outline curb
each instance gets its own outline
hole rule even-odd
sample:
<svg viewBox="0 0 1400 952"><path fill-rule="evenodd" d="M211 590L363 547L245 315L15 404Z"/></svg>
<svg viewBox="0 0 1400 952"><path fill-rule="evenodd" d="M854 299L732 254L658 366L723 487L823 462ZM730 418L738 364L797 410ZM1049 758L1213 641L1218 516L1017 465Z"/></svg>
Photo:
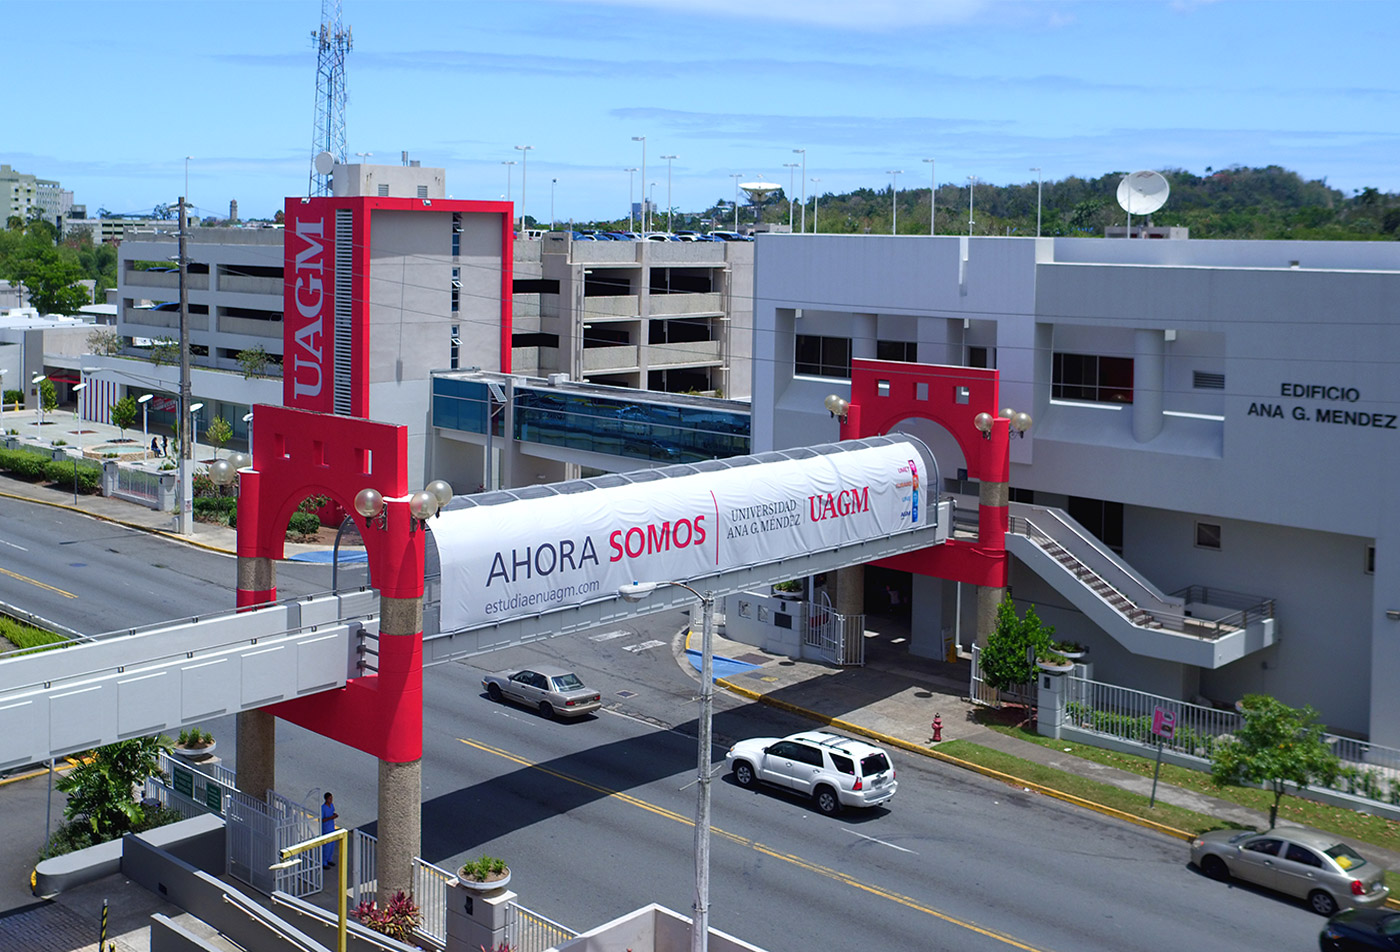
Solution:
<svg viewBox="0 0 1400 952"><path fill-rule="evenodd" d="M71 505L0 491L0 497L64 510L116 525L158 536L218 554L236 555L236 551L227 549L163 530L129 522L113 517L85 510Z"/></svg>
<svg viewBox="0 0 1400 952"><path fill-rule="evenodd" d="M1193 839L1191 833L1070 794L944 754L936 750L868 729L841 719L828 717L787 702L769 698L764 694L734 684L718 677L714 682L734 694L850 732L874 739L889 746L928 757L1051 797L1185 841Z"/></svg>

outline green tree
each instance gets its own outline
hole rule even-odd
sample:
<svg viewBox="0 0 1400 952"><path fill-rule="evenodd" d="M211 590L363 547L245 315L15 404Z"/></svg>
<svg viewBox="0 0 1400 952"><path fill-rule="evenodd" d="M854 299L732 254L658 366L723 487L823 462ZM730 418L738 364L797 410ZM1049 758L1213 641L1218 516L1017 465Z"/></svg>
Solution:
<svg viewBox="0 0 1400 952"><path fill-rule="evenodd" d="M125 439L124 430L133 425L137 416L138 410L137 402L133 396L127 395L109 406L109 411L111 422L119 427L123 439Z"/></svg>
<svg viewBox="0 0 1400 952"><path fill-rule="evenodd" d="M45 413L49 413L56 409L58 405L58 401L56 388L51 379L44 379L40 384L40 406Z"/></svg>
<svg viewBox="0 0 1400 952"><path fill-rule="evenodd" d="M238 352L237 360L245 378L261 377L270 362L270 356L261 344Z"/></svg>
<svg viewBox="0 0 1400 952"><path fill-rule="evenodd" d="M228 421L222 417L215 417L207 427L206 434L208 441L215 446L215 458L217 459L219 451L232 436L232 428Z"/></svg>
<svg viewBox="0 0 1400 952"><path fill-rule="evenodd" d="M1023 618L1018 618L1013 601L1007 596L998 606L996 624L978 658L983 682L996 689L1005 690L1034 680L1037 672L1035 658L1049 652L1054 628L1043 624L1031 605Z"/></svg>
<svg viewBox="0 0 1400 952"><path fill-rule="evenodd" d="M42 313L71 313L90 302L89 291L76 284L86 276L77 263L62 256L50 246L31 256L26 256L11 264L10 274L28 287L30 304Z"/></svg>
<svg viewBox="0 0 1400 952"><path fill-rule="evenodd" d="M90 832L95 843L117 838L141 824L145 814L133 791L157 770L162 743L160 737L144 737L118 742L97 749L91 758L81 763L56 782L57 789L69 795L64 814L68 822L84 825Z"/></svg>
<svg viewBox="0 0 1400 952"><path fill-rule="evenodd" d="M1222 738L1214 747L1211 757L1213 782L1218 785L1256 783L1264 786L1275 795L1270 808L1269 825L1275 827L1280 802L1290 783L1297 789L1317 781L1327 784L1334 780L1339 768L1339 758L1332 753L1323 736L1324 732L1313 707L1291 708L1269 695L1250 694L1244 697L1239 706L1244 722L1233 738Z"/></svg>

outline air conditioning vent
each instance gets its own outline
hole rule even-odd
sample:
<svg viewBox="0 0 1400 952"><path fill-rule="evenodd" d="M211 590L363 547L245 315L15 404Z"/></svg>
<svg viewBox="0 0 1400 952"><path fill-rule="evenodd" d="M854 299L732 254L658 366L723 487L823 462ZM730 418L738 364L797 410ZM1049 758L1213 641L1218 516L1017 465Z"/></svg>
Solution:
<svg viewBox="0 0 1400 952"><path fill-rule="evenodd" d="M1197 389L1214 389L1221 390L1225 389L1225 375L1221 373L1211 373L1199 371L1193 371L1193 387Z"/></svg>

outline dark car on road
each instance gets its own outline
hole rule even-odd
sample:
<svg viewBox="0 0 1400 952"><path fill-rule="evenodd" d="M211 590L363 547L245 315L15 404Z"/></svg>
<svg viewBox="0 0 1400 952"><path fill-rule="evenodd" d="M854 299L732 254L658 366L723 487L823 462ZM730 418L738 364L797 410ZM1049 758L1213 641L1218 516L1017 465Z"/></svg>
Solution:
<svg viewBox="0 0 1400 952"><path fill-rule="evenodd" d="M1363 952L1367 950L1400 950L1400 912L1389 908L1348 909L1331 918L1319 936L1319 945L1322 952Z"/></svg>

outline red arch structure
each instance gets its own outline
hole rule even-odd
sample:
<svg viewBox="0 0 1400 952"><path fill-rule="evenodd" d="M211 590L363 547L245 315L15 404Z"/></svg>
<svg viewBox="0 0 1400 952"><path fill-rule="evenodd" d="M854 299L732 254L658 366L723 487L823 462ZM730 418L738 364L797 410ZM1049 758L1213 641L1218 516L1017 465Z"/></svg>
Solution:
<svg viewBox="0 0 1400 952"><path fill-rule="evenodd" d="M371 579L383 598L421 599L424 591L424 535L408 513L407 428L362 419L261 404L255 408L253 457L256 468L240 471L237 556L277 560L283 557L286 525L299 502L310 495L328 495L351 513L365 542ZM267 709L277 716L389 762L406 763L422 758L422 631L410 636L381 636L377 672L349 680L344 688L274 705ZM376 489L385 499L384 515L368 521L353 510L354 497L364 488ZM249 607L276 599L276 590L238 589L237 606Z"/></svg>
<svg viewBox="0 0 1400 952"><path fill-rule="evenodd" d="M843 440L887 434L899 422L912 418L926 419L947 429L962 450L970 477L989 483L1009 482L1009 420L998 416L999 374L997 370L862 359L853 359L850 405L839 434ZM1004 587L1007 575L1004 537L1009 524L1007 506L979 505L978 541L950 539L945 543L876 563L893 569L991 587ZM982 434L973 422L980 411L995 417L990 434ZM930 487L930 492L937 493L942 487Z"/></svg>

